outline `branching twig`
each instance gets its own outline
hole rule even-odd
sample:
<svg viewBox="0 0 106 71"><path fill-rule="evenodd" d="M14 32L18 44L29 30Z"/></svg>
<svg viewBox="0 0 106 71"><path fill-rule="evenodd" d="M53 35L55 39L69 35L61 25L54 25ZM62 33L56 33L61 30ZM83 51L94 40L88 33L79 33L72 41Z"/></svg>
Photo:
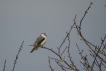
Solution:
<svg viewBox="0 0 106 71"><path fill-rule="evenodd" d="M58 62L63 68L71 70L73 69L71 69L67 67L66 67L60 63L61 61L55 58L48 57L50 58L48 59L52 59L56 61L54 62Z"/></svg>
<svg viewBox="0 0 106 71"><path fill-rule="evenodd" d="M55 60L55 61L58 65L58 67L59 65L61 69L65 71L66 71L64 67L63 68L62 64Z"/></svg>
<svg viewBox="0 0 106 71"><path fill-rule="evenodd" d="M101 52L105 57L105 52L103 50L105 47L104 41L106 37L104 37L103 41L101 38L101 45L97 47L97 46L94 45L86 39L84 37L81 32L81 25L83 20L88 12L88 11L91 7L92 3L93 4L92 1L88 8L85 12L84 15L80 21L80 25L78 26L77 27L76 22L75 20L75 24L78 34L86 44L90 49L91 55L94 59L90 68L92 70L90 71L94 71L93 70L94 65L97 61L97 65L99 64L99 68L100 70L101 71L101 66L102 64L101 63L104 63L102 62L106 63L106 61L102 58L104 57L101 57L98 53L101 51ZM81 56L81 58L83 58L82 53L79 49L78 45L76 44ZM99 61L103 61L100 63L100 65L97 60L97 57L101 60ZM86 66L87 64L90 65L87 63L88 64L80 62L85 66ZM95 47L95 51L92 47L91 46ZM102 47L103 44L103 49L101 50ZM89 69L83 68L87 70ZM92 54L92 52L93 52L93 53ZM85 64L86 64L86 65L85 65Z"/></svg>
<svg viewBox="0 0 106 71"><path fill-rule="evenodd" d="M14 61L14 65L12 70L10 71L14 71L16 63L17 63L17 61L19 54L22 49L24 41L23 41L18 51L18 55L17 53L16 58Z"/></svg>
<svg viewBox="0 0 106 71"><path fill-rule="evenodd" d="M54 71L54 70L51 66L50 61L50 57L48 57L49 61L48 59L50 69L52 70L50 71Z"/></svg>
<svg viewBox="0 0 106 71"><path fill-rule="evenodd" d="M60 54L60 49L68 36L70 33L75 24L74 22L70 29L68 33L61 44L58 49L58 54ZM75 20L77 15L76 15L74 19Z"/></svg>
<svg viewBox="0 0 106 71"><path fill-rule="evenodd" d="M59 60L63 60L61 56L59 55L53 50L49 48L45 47L43 47L43 48L53 52L54 53L61 59ZM72 68L65 60L63 61L68 67Z"/></svg>
<svg viewBox="0 0 106 71"><path fill-rule="evenodd" d="M81 31L81 25L84 18L88 12L88 10L92 7L90 6L94 3L91 2L89 6L85 12L84 15L80 21L80 23L79 28L80 26L79 31Z"/></svg>
<svg viewBox="0 0 106 71"><path fill-rule="evenodd" d="M88 42L84 37L81 32L81 25L84 18L88 12L86 11L90 10L88 9L92 7L89 7L93 4L92 1L88 8L85 12L85 13L80 22L80 26L79 27L76 25L76 21L75 20L75 25L78 33L83 40L90 49L96 54L95 50L92 50L94 49L90 46L91 44L90 42L88 45ZM97 54L98 58L100 58L102 60L103 60L104 63L106 63L106 62L105 59L104 61L102 57L99 56L101 55ZM96 45L95 47L97 48ZM90 45L89 46L89 44L90 44ZM92 44L92 46L93 46L93 45Z"/></svg>

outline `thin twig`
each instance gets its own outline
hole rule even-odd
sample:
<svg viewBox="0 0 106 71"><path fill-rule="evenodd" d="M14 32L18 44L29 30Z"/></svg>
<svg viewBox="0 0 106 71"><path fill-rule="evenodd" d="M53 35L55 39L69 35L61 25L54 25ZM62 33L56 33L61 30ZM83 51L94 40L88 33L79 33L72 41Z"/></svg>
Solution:
<svg viewBox="0 0 106 71"><path fill-rule="evenodd" d="M84 51L81 52L77 43L76 44L76 45L79 51L79 53L81 56L81 58L83 58L82 53Z"/></svg>
<svg viewBox="0 0 106 71"><path fill-rule="evenodd" d="M104 38L103 41L101 37L101 43L100 48L101 48L106 38L106 34ZM100 50L99 48L98 52Z"/></svg>
<svg viewBox="0 0 106 71"><path fill-rule="evenodd" d="M19 54L22 49L24 41L23 41L18 51L18 55L17 53L16 57L14 61L14 65L12 70L10 71L14 71L16 63L17 63L17 61Z"/></svg>
<svg viewBox="0 0 106 71"><path fill-rule="evenodd" d="M61 54L61 57L62 55L65 51L67 49L67 45L66 47Z"/></svg>
<svg viewBox="0 0 106 71"><path fill-rule="evenodd" d="M92 7L90 6L94 3L91 2L89 6L85 12L84 15L80 21L80 23L79 27L80 27L79 29L81 32L80 28L81 30L81 25L84 18L88 12L88 10Z"/></svg>
<svg viewBox="0 0 106 71"><path fill-rule="evenodd" d="M3 71L5 71L6 63L6 59L5 59Z"/></svg>
<svg viewBox="0 0 106 71"><path fill-rule="evenodd" d="M68 51L68 56L70 60L71 63L72 61L71 62L70 50L70 38L68 34L68 38L69 44L68 49L67 53Z"/></svg>
<svg viewBox="0 0 106 71"><path fill-rule="evenodd" d="M77 15L76 13L74 20L72 21L75 21L77 16Z"/></svg>
<svg viewBox="0 0 106 71"><path fill-rule="evenodd" d="M50 69L52 70L50 71L54 71L54 70L51 66L50 61L50 57L48 57L49 61L48 59Z"/></svg>
<svg viewBox="0 0 106 71"><path fill-rule="evenodd" d="M74 22L70 29L68 33L61 44L58 49L58 54L60 54L60 49L68 36L70 33L75 24ZM74 19L75 20L77 15L76 14Z"/></svg>
<svg viewBox="0 0 106 71"><path fill-rule="evenodd" d="M56 61L63 67L66 69L73 70L71 69L67 67L66 67L60 63L61 61L55 58L48 57L50 58L48 59L52 59Z"/></svg>
<svg viewBox="0 0 106 71"><path fill-rule="evenodd" d="M51 59L55 60L59 62L61 62L61 60L54 58L49 57L49 59Z"/></svg>

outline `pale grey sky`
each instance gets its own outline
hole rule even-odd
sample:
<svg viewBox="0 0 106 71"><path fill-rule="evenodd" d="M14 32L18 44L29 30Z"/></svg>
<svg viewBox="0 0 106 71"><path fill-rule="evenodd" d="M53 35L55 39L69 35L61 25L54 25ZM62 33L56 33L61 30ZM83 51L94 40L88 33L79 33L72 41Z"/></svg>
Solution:
<svg viewBox="0 0 106 71"><path fill-rule="evenodd" d="M6 71L8 71L12 70L13 65L15 57L22 42L24 39L24 42L22 50L20 53L19 58L17 61L16 68L15 66L15 71L50 71L49 65L48 62L48 56L55 57L57 58L57 56L53 54L53 53L49 51L44 49L40 49L31 53L30 52L32 48L27 45L32 44L39 35L44 32L47 34L47 42L45 45L45 47L51 48L56 51L57 51L57 47L59 46L66 35L66 31L69 31L70 27L73 23L73 20L76 14L77 14L77 18L76 19L78 25L85 11L88 7L91 1L93 4L87 14L82 23L82 32L85 37L90 41L96 45L100 45L100 37L104 37L104 36L106 33L106 8L103 6L106 5L106 0L0 0L0 71L2 71L5 58L7 60L6 67ZM88 49L83 42L79 40L81 38L76 34L76 30L74 29L71 33L70 37L71 43L71 55L77 66L81 71L83 69L80 63L80 56L76 47L75 43L79 43L78 44L80 47L80 49L84 49L85 50L84 54L89 54L88 51ZM57 71L61 70L57 64L53 61L52 60L51 64L54 70ZM67 45L67 41L63 46L62 48L63 48Z"/></svg>

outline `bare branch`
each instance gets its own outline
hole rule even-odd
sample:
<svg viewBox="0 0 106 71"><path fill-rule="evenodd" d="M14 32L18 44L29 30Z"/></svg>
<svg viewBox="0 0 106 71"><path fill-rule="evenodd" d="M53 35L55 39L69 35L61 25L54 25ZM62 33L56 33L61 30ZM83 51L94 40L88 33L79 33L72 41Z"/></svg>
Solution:
<svg viewBox="0 0 106 71"><path fill-rule="evenodd" d="M24 41L23 41L18 51L18 55L17 53L16 58L14 61L14 63L13 70L10 71L14 71L16 63L17 63L17 61L19 54L22 49Z"/></svg>

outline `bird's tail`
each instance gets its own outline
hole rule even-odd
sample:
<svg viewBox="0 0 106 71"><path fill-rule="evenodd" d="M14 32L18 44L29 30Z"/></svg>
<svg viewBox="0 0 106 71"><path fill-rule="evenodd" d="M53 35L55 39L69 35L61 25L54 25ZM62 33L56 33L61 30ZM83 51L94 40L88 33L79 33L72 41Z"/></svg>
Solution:
<svg viewBox="0 0 106 71"><path fill-rule="evenodd" d="M35 50L37 50L41 47L35 47L31 50L30 54L31 53Z"/></svg>
<svg viewBox="0 0 106 71"><path fill-rule="evenodd" d="M35 49L36 48L33 48L30 53L32 53Z"/></svg>

